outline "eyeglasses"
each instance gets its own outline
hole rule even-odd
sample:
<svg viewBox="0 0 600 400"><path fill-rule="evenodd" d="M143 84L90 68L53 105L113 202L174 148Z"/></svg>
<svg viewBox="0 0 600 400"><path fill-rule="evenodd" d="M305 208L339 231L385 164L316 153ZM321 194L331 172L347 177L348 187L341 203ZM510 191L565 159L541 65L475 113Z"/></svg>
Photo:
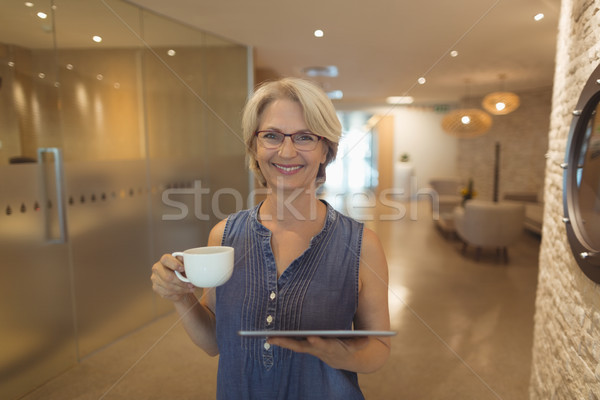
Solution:
<svg viewBox="0 0 600 400"><path fill-rule="evenodd" d="M268 130L254 132L258 139L259 144L266 149L277 149L282 145L285 138L289 136L296 150L303 151L311 151L315 149L318 143L324 137L308 132L299 132L291 134L286 134L278 131Z"/></svg>

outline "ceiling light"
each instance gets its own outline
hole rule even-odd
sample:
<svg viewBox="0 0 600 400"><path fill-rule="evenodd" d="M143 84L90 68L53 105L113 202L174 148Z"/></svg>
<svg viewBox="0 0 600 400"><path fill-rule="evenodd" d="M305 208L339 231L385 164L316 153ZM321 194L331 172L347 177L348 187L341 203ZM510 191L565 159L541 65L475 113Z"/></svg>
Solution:
<svg viewBox="0 0 600 400"><path fill-rule="evenodd" d="M102 37L97 35L94 35L92 39L94 42L98 43L102 42Z"/></svg>
<svg viewBox="0 0 600 400"><path fill-rule="evenodd" d="M497 115L505 115L511 113L519 107L520 103L519 96L514 93L508 92L503 89L500 91L491 93L485 96L482 102L483 108L492 114ZM506 78L505 74L500 74L499 77L503 83Z"/></svg>
<svg viewBox="0 0 600 400"><path fill-rule="evenodd" d="M30 2L26 2L23 4L27 7L31 7L30 8L34 6L34 3Z"/></svg>
<svg viewBox="0 0 600 400"><path fill-rule="evenodd" d="M324 34L323 30L319 29L318 29L314 31L314 35L315 37L319 37L320 38L324 36Z"/></svg>
<svg viewBox="0 0 600 400"><path fill-rule="evenodd" d="M539 21L543 19L544 18L544 14L543 13L539 13L535 15L534 18L535 21Z"/></svg>
<svg viewBox="0 0 600 400"><path fill-rule="evenodd" d="M396 105L403 104L411 104L414 102L414 98L411 96L391 96L386 98L386 102L389 104L398 104Z"/></svg>
<svg viewBox="0 0 600 400"><path fill-rule="evenodd" d="M421 85L425 84L426 83L426 79L425 77L422 77L418 78L417 82Z"/></svg>
<svg viewBox="0 0 600 400"><path fill-rule="evenodd" d="M494 92L485 96L482 103L483 107L489 112L495 115L504 115L508 114L512 112L518 108L520 104L519 96L514 93L508 92Z"/></svg>
<svg viewBox="0 0 600 400"><path fill-rule="evenodd" d="M172 49L170 49L167 51L167 55L172 57L173 56L177 55L176 54L176 51Z"/></svg>
<svg viewBox="0 0 600 400"><path fill-rule="evenodd" d="M49 16L46 13L42 12L38 12L36 15L41 19L45 19Z"/></svg>
<svg viewBox="0 0 600 400"><path fill-rule="evenodd" d="M490 128L492 124L492 120L489 114L479 109L460 109L448 113L442 120L442 127L444 131L453 136L461 138L469 138L481 135L487 132Z"/></svg>
<svg viewBox="0 0 600 400"><path fill-rule="evenodd" d="M339 100L343 98L343 92L340 90L332 90L334 91L329 91L326 93L328 97L332 100Z"/></svg>
<svg viewBox="0 0 600 400"><path fill-rule="evenodd" d="M457 57L459 53L457 52L459 51L454 50L450 52L450 56L453 57Z"/></svg>
<svg viewBox="0 0 600 400"><path fill-rule="evenodd" d="M311 77L315 77L319 76L326 77L338 77L338 70L336 66L314 66L312 67L307 67L302 70L305 75Z"/></svg>

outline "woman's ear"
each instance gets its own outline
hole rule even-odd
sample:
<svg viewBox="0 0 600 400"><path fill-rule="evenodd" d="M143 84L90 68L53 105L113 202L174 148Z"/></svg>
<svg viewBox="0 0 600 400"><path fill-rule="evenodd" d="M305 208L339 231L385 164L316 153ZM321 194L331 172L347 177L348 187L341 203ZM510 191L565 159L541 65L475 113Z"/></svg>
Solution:
<svg viewBox="0 0 600 400"><path fill-rule="evenodd" d="M322 156L320 164L325 164L325 163L327 160L327 156L329 151L329 147L326 145L324 145L322 149Z"/></svg>

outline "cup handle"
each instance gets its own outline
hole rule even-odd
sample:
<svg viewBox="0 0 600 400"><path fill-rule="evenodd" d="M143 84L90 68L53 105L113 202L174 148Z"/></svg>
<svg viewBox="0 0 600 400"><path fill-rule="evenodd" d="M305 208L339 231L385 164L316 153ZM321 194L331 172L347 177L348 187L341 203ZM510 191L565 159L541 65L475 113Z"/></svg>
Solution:
<svg viewBox="0 0 600 400"><path fill-rule="evenodd" d="M174 272L177 277L182 281L184 282L191 283L190 280L183 276L179 271L175 270ZM174 257L180 256L183 257L184 253L182 252L176 252L172 253L173 258Z"/></svg>
<svg viewBox="0 0 600 400"><path fill-rule="evenodd" d="M177 277L182 281L184 282L191 283L191 281L182 275L181 274L179 271L175 270L174 272Z"/></svg>

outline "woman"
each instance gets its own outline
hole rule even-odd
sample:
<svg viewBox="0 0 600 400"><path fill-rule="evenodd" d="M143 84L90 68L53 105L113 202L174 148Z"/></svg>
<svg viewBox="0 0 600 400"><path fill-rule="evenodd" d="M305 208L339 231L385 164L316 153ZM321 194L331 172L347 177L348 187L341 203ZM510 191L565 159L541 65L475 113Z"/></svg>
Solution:
<svg viewBox="0 0 600 400"><path fill-rule="evenodd" d="M231 280L206 294L199 303L193 293L194 287L179 281L174 275L173 270L183 271L182 262L166 254L153 267L153 288L161 296L172 300L190 338L210 355L220 354L217 389L218 399L363 399L356 374L373 372L382 366L389 355L390 343L388 338L341 339L314 337L299 340L278 337L264 338L239 337L239 330L293 330L336 329L389 330L389 317L387 297L387 263L377 236L361 224L337 212L327 203L317 199L316 190L325 181L325 168L335 157L342 130L333 105L322 90L306 80L286 78L260 87L245 107L242 123L250 167L268 192L265 200L255 208L238 212L217 224L209 235L208 246L226 245L235 247L235 267Z"/></svg>

